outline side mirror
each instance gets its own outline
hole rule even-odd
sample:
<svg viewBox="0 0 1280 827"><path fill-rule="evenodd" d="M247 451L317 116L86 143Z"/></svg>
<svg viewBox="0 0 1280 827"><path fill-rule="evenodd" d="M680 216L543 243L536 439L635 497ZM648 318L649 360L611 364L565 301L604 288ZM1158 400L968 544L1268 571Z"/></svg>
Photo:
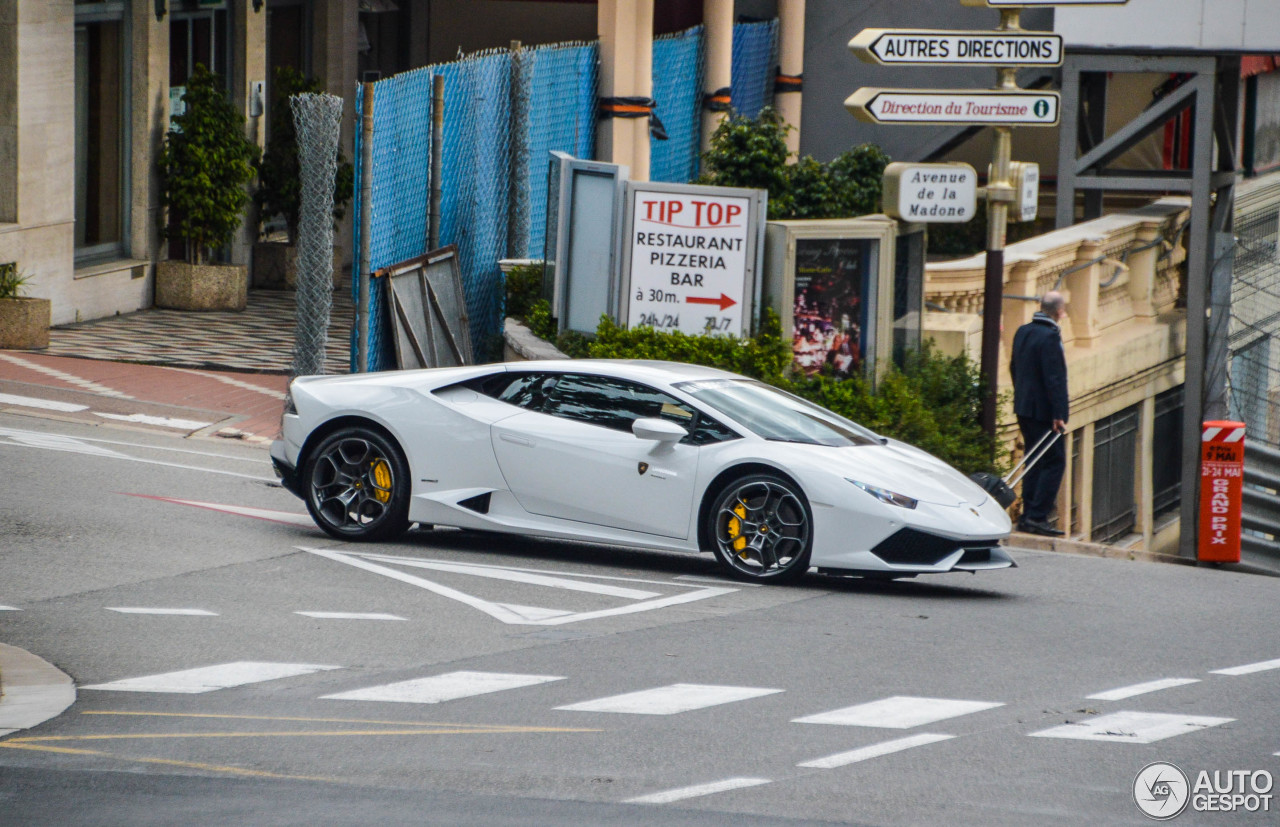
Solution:
<svg viewBox="0 0 1280 827"><path fill-rule="evenodd" d="M677 442L688 435L688 431L678 424L658 418L641 418L633 421L632 430L635 436L641 439L657 441L661 443L672 443Z"/></svg>

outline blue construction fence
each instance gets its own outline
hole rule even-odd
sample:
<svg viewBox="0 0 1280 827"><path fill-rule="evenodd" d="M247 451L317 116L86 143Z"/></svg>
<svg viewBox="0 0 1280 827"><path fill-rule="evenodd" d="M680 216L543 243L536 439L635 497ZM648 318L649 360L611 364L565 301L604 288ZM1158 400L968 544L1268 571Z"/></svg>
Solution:
<svg viewBox="0 0 1280 827"><path fill-rule="evenodd" d="M444 76L440 245L457 244L474 352L483 357L501 334L505 283L497 262L504 258L540 258L544 255L549 152L562 151L579 158L594 158L597 109L598 44L566 43L517 50L492 50L396 75L373 84L373 175L371 185L370 270L376 270L427 252L433 76ZM702 26L654 40L653 98L669 139L651 141L651 180L686 183L698 175L701 109ZM776 60L777 21L734 26L732 101L737 112L753 117L770 98ZM396 366L388 301L376 282L370 294L368 369L374 372ZM353 299L358 303L363 286L357 258L352 277ZM361 172L356 168L354 216L360 215ZM356 371L356 333L352 331L351 370ZM363 111L363 87L357 92L356 111ZM358 221L352 249L360 250ZM357 129L355 157L361 157L360 135Z"/></svg>

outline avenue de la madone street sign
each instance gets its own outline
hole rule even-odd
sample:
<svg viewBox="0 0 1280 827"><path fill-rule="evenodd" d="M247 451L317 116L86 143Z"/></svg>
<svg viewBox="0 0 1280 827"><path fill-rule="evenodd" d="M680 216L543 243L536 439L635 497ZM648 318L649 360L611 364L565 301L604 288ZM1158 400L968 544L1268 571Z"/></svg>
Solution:
<svg viewBox="0 0 1280 827"><path fill-rule="evenodd" d="M865 87L858 90L845 101L845 108L862 121L887 124L955 124L1009 126L1056 126L1059 119L1059 97L1058 93L1009 89L990 90L938 89L930 90L886 89Z"/></svg>

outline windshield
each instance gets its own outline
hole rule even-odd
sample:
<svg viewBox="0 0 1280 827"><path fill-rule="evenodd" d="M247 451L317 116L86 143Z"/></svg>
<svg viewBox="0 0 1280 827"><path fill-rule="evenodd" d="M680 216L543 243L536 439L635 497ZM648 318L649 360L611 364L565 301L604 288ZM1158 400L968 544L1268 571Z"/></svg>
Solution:
<svg viewBox="0 0 1280 827"><path fill-rule="evenodd" d="M870 430L800 398L760 382L749 380L714 379L679 383L674 386L716 411L738 422L765 439L836 447L883 444L880 438Z"/></svg>

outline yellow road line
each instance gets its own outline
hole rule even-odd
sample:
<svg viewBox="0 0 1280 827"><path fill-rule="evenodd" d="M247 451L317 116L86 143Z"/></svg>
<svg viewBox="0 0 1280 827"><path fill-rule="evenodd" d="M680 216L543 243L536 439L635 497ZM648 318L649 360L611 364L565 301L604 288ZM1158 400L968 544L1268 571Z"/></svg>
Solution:
<svg viewBox="0 0 1280 827"><path fill-rule="evenodd" d="M148 739L291 737L324 737L349 736L456 734L503 734L528 733L570 732L575 730L531 727L496 727L484 730L455 728L362 730L229 732L130 733L40 736L13 739L3 743L38 743L62 741L127 740ZM583 733L591 730L576 730Z"/></svg>
<svg viewBox="0 0 1280 827"><path fill-rule="evenodd" d="M47 746L29 743L20 739L0 742L0 747L32 751L106 758L142 763L182 767L236 775L240 776L335 783L343 783L341 779L313 776L304 776L275 773L238 767L150 757L136 757L122 756L96 750L79 749Z"/></svg>

